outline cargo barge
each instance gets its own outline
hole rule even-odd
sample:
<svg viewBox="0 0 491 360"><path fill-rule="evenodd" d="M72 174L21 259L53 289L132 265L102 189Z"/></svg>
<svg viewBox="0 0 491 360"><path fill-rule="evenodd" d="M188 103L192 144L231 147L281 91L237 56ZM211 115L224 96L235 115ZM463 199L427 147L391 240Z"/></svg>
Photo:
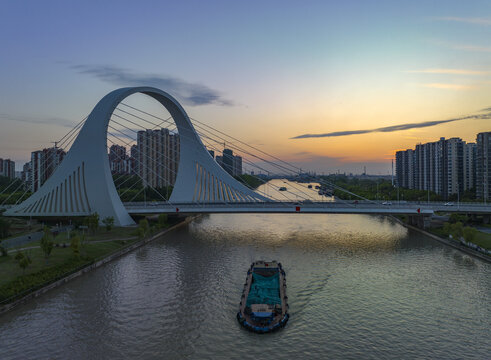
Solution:
<svg viewBox="0 0 491 360"><path fill-rule="evenodd" d="M249 330L258 333L265 333L277 330L286 325L289 317L288 312L288 298L286 294L286 282L285 273L281 264L275 261L268 262L264 261L256 261L251 266L248 271L241 298L239 310L237 317L240 324Z"/></svg>

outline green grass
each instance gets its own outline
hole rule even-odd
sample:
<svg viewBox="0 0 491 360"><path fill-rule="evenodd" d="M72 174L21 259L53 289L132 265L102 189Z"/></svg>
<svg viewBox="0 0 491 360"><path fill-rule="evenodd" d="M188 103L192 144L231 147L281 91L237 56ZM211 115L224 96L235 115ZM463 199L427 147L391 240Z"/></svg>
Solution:
<svg viewBox="0 0 491 360"><path fill-rule="evenodd" d="M449 239L448 235L444 232L443 228L431 228L426 230L429 230L427 231L433 234L441 237L447 239Z"/></svg>
<svg viewBox="0 0 491 360"><path fill-rule="evenodd" d="M56 245L66 243L66 247L53 247L50 257L46 260L44 254L40 248L36 248L22 251L31 258L32 263L23 271L15 259L16 252L11 253L6 257L0 257L0 302L7 300L11 301L15 299L50 283L111 254L140 240L136 235L137 227L114 228L109 232L101 227L96 234L86 234L86 238L80 249L80 254L77 258L73 252L66 232L58 234L53 241ZM80 230L70 232L70 237L82 235ZM39 241L35 241L24 245L23 247L39 245Z"/></svg>
<svg viewBox="0 0 491 360"><path fill-rule="evenodd" d="M488 250L491 250L491 234L486 233L478 231L477 232L476 237L473 242L475 244L479 246ZM429 232L446 239L451 240L448 236L444 231L443 228L432 228L428 229Z"/></svg>
<svg viewBox="0 0 491 360"><path fill-rule="evenodd" d="M114 228L108 233L104 228L100 228L96 234L87 234L87 230L85 230L85 242L116 239L125 239L132 238L137 236L136 229L135 227L126 227L122 228ZM67 232L62 232L51 240L55 243L62 244L64 243L69 245L72 237L77 236L82 237L82 231L78 230L73 230L75 231L70 231L70 239L68 237ZM37 240L7 249L12 250L19 249L36 246L40 246L40 242L41 241Z"/></svg>
<svg viewBox="0 0 491 360"><path fill-rule="evenodd" d="M32 233L42 231L42 226L40 225L35 225L30 228L32 229L22 229L22 231L18 229L10 230L11 235L5 238L4 238L0 240L5 240L18 237L23 235L27 235Z"/></svg>
<svg viewBox="0 0 491 360"><path fill-rule="evenodd" d="M44 254L40 248L30 249L22 252L28 254L33 262L25 269L25 275L32 274L51 267L55 267L65 263L73 256L73 251L68 245L66 248L60 247L54 247L48 260L45 259ZM84 243L80 251L80 255L95 260L111 253L129 244L134 243L137 239L122 241L118 240L101 243ZM15 259L16 252L12 252L9 257L0 257L0 272L2 275L0 278L0 287L18 276L22 276L23 272Z"/></svg>
<svg viewBox="0 0 491 360"><path fill-rule="evenodd" d="M88 236L85 242L80 249L80 256L76 257L68 243L66 233L59 234L55 240L60 243L65 242L69 246L65 247L53 247L50 257L46 260L44 254L40 248L30 249L22 252L28 255L33 262L26 268L24 272L15 259L16 252L10 253L8 257L0 257L0 302L17 295L23 294L27 291L37 289L82 267L88 265L113 253L118 250L134 243L139 239L133 235L135 228L115 228L108 232L104 229L100 229L97 234ZM111 238L116 240L104 242L91 242L98 240L110 240ZM132 237L130 240L117 240ZM36 243L39 245L39 242L31 242L31 246Z"/></svg>
<svg viewBox="0 0 491 360"><path fill-rule="evenodd" d="M124 239L132 237L137 236L137 231L136 227L116 227L107 232L105 228L99 228L95 235L87 230L82 231L78 230L70 231L70 238L77 236L82 237L82 233L85 233L85 242L118 239ZM66 231L57 235L53 240L56 243L70 243L67 232Z"/></svg>
<svg viewBox="0 0 491 360"><path fill-rule="evenodd" d="M482 232L478 231L476 237L473 242L477 245L488 250L491 250L491 234L489 234Z"/></svg>

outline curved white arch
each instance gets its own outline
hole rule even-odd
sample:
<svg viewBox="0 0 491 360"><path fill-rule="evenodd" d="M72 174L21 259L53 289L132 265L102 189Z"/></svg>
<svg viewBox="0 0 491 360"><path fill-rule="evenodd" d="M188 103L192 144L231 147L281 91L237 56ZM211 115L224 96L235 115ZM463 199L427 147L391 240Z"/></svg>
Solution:
<svg viewBox="0 0 491 360"><path fill-rule="evenodd" d="M175 121L180 137L180 159L175 185L169 202L174 203L267 201L268 199L254 192L235 180L215 162L201 141L182 106L169 94L159 89L151 87L129 87L115 90L103 97L93 109L68 153L62 163L40 189L24 202L8 210L4 215L17 216L84 216L97 212L101 218L110 216L114 217L116 225L122 226L134 223L120 200L111 175L107 153L107 130L112 113L121 101L134 93L142 93L152 97L162 104L169 112Z"/></svg>

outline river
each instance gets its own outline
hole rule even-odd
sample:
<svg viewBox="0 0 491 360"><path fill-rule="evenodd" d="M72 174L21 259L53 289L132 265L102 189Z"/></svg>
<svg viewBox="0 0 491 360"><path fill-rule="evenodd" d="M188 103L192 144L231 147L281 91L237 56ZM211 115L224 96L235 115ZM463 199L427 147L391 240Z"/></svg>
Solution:
<svg viewBox="0 0 491 360"><path fill-rule="evenodd" d="M202 217L168 235L43 295L0 317L0 359L252 359L263 358L288 359L369 359L392 358L403 359L426 358L438 359L489 358L491 354L491 265L443 245L382 216L283 214L216 215ZM286 271L291 317L286 327L272 334L258 335L242 329L235 318L248 266L255 259L280 260Z"/></svg>

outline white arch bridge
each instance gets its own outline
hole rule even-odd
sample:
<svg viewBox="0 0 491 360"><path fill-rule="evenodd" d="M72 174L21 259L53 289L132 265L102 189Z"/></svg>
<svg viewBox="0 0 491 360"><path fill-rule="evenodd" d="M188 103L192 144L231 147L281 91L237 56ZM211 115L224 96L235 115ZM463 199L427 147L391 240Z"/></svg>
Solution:
<svg viewBox="0 0 491 360"><path fill-rule="evenodd" d="M280 201L250 188L245 184L238 181L220 166L209 153L211 140L220 141L225 134L217 130L212 133L205 134L202 129L208 125L195 123L202 130L198 133L180 104L168 93L152 87L131 87L114 90L99 101L85 121L63 161L37 192L19 204L8 208L4 215L22 217L64 217L87 216L97 211L101 218L113 217L116 225L124 226L134 224L131 214L172 213L192 214L197 213L348 213L429 215L436 211L456 211L479 214L491 214L491 207L483 204L460 204L456 206L446 206L440 203L414 204L416 203L392 204L363 200L353 202L341 201L313 201L303 197L303 201ZM133 110L139 110L124 104L123 100L136 93L142 93L155 99L169 112L179 133L180 149L179 160L174 187L171 196L165 202L143 203L122 203L112 176L107 153L108 137L108 130L122 132L109 125L112 116L117 116L120 121L124 120L133 123L122 115L131 113L123 109L119 115L114 115L115 109L122 104ZM276 162L275 166L281 170L293 170L291 165L277 158L272 157ZM252 147L233 138L233 142ZM251 154L254 158L264 160L256 155ZM320 179L309 179L321 183ZM208 150L204 145L203 141L207 142Z"/></svg>

